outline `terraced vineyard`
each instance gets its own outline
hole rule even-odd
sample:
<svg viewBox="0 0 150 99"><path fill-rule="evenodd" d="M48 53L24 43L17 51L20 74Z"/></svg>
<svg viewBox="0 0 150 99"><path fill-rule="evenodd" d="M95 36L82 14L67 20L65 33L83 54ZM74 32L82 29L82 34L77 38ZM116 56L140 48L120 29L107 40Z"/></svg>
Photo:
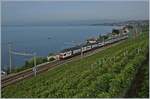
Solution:
<svg viewBox="0 0 150 99"><path fill-rule="evenodd" d="M145 60L147 60L148 48L148 34L144 34L134 39L129 39L117 45L100 52L91 56L82 59L77 61L73 61L55 68L47 72L32 78L25 80L24 80L13 85L11 85L7 87L2 90L2 97L15 97L13 98L22 97L44 97L42 98L51 97L93 97L91 98L98 97L124 97L125 94L130 87L131 84L139 67L142 65Z"/></svg>

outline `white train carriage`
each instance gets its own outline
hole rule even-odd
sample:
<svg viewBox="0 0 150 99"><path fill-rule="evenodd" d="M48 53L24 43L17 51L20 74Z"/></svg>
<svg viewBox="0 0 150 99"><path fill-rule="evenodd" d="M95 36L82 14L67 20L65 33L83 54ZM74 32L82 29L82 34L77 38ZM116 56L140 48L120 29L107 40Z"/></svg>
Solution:
<svg viewBox="0 0 150 99"><path fill-rule="evenodd" d="M125 32L121 34L124 36L128 35L128 32Z"/></svg>
<svg viewBox="0 0 150 99"><path fill-rule="evenodd" d="M92 44L91 47L93 48L97 48L99 46L98 43L94 43L96 44Z"/></svg>
<svg viewBox="0 0 150 99"><path fill-rule="evenodd" d="M128 35L124 36L120 38L122 40L128 38Z"/></svg>
<svg viewBox="0 0 150 99"><path fill-rule="evenodd" d="M63 50L59 55L60 60L61 59L64 59L72 56L77 54L81 53L81 46L82 46L82 52L85 52L98 47L101 47L108 44L114 43L114 42L128 38L128 35L121 35L123 36L118 37L120 36L116 37L114 37L111 39L104 42L99 42L92 44L86 44L82 45L78 46Z"/></svg>
<svg viewBox="0 0 150 99"><path fill-rule="evenodd" d="M118 41L120 37L118 39L118 37L114 39L114 42Z"/></svg>
<svg viewBox="0 0 150 99"><path fill-rule="evenodd" d="M91 46L92 45L83 45L82 48L82 52L85 52L92 49Z"/></svg>
<svg viewBox="0 0 150 99"><path fill-rule="evenodd" d="M108 45L109 44L113 43L113 39L109 39L108 41Z"/></svg>
<svg viewBox="0 0 150 99"><path fill-rule="evenodd" d="M85 45L83 48L82 46L82 52L88 51L87 50Z"/></svg>
<svg viewBox="0 0 150 99"><path fill-rule="evenodd" d="M78 48L73 50L73 55L76 54L81 53L81 48L79 46Z"/></svg>
<svg viewBox="0 0 150 99"><path fill-rule="evenodd" d="M111 42L112 44L115 40L113 37L111 40Z"/></svg>
<svg viewBox="0 0 150 99"><path fill-rule="evenodd" d="M72 55L72 51L70 50L71 51L66 51L62 52L59 54L59 58L62 59L69 57Z"/></svg>
<svg viewBox="0 0 150 99"><path fill-rule="evenodd" d="M104 44L104 42L99 42L98 45L98 47L102 47Z"/></svg>
<svg viewBox="0 0 150 99"><path fill-rule="evenodd" d="M86 51L91 50L91 48L92 50L91 45L87 45L89 46L86 46Z"/></svg>
<svg viewBox="0 0 150 99"><path fill-rule="evenodd" d="M105 45L110 43L110 40L106 40L108 41L105 41Z"/></svg>

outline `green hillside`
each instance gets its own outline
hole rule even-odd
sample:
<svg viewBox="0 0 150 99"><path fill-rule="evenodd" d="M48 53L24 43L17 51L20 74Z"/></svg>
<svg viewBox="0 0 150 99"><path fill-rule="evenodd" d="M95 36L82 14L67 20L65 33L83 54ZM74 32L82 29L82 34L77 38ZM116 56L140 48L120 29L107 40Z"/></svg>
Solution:
<svg viewBox="0 0 150 99"><path fill-rule="evenodd" d="M7 87L2 90L2 97L11 97L15 98L20 97L31 97L29 98L36 97L40 97L44 98L49 97L91 97L123 97L130 86L132 81L133 80L138 69L142 65L145 60L147 60L148 48L148 32L147 34L143 34L135 39L129 39L117 45L90 56L77 61L73 61L53 69L49 71L32 78L24 80L13 85L11 85Z"/></svg>

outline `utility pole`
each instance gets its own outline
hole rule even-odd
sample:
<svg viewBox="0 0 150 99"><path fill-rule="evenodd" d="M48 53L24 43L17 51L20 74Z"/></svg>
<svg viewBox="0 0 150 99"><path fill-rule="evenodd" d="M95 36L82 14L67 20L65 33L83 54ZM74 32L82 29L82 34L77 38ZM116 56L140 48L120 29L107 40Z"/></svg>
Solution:
<svg viewBox="0 0 150 99"><path fill-rule="evenodd" d="M83 56L82 45L81 46L81 59Z"/></svg>
<svg viewBox="0 0 150 99"><path fill-rule="evenodd" d="M142 34L142 30L140 25L139 27L139 32L140 36Z"/></svg>
<svg viewBox="0 0 150 99"><path fill-rule="evenodd" d="M138 34L137 27L135 25L135 31L136 35L135 35L137 38Z"/></svg>
<svg viewBox="0 0 150 99"><path fill-rule="evenodd" d="M12 68L12 62L11 49L11 43L12 42L8 43L8 48L9 52L8 50L9 54L9 71L11 74Z"/></svg>
<svg viewBox="0 0 150 99"><path fill-rule="evenodd" d="M34 53L34 68L33 69L35 77L37 72L36 61L36 53Z"/></svg>
<svg viewBox="0 0 150 99"><path fill-rule="evenodd" d="M136 38L138 34L137 31L138 33L136 25L134 23L134 33L133 37Z"/></svg>
<svg viewBox="0 0 150 99"><path fill-rule="evenodd" d="M105 40L103 35L103 44L105 44Z"/></svg>

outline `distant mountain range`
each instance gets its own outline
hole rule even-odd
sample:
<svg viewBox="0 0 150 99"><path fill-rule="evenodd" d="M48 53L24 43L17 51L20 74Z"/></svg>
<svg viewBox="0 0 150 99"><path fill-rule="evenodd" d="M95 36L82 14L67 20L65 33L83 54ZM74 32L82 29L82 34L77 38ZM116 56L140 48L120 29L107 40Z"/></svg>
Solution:
<svg viewBox="0 0 150 99"><path fill-rule="evenodd" d="M91 26L97 26L101 25L105 26L103 25L108 26L120 26L124 24L132 24L137 23L138 24L143 23L147 23L148 25L149 20L129 20L127 21L117 22L105 23L91 24Z"/></svg>
<svg viewBox="0 0 150 99"><path fill-rule="evenodd" d="M120 20L109 20L111 19L107 20L92 20L88 19L90 20L76 20L64 21L66 20L62 21L58 21L44 22L39 22L41 23L37 22L30 22L32 23L26 22L28 23L23 22L19 22L13 23L15 22L11 23L3 23L3 20L2 22L2 26L76 26L77 24L77 26L81 25L85 25L98 24L109 23L116 22L120 22Z"/></svg>
<svg viewBox="0 0 150 99"><path fill-rule="evenodd" d="M119 25L125 23L130 23L142 21L148 21L146 20L127 20L129 21L121 20L75 20L73 21L64 21L50 22L36 23L26 23L22 24L24 23L20 24L19 23L17 24L18 23L10 24L3 24L2 22L2 26L78 26L83 25L81 26L85 25L92 26L97 26L101 25L106 26L114 26Z"/></svg>

